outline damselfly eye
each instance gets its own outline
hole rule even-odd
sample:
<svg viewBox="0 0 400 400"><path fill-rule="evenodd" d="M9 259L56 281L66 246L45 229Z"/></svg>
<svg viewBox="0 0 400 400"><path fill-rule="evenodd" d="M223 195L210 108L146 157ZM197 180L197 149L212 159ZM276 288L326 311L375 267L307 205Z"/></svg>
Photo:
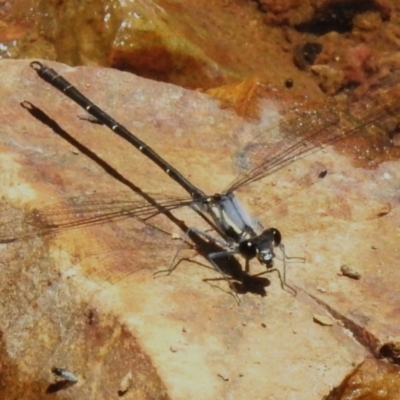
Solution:
<svg viewBox="0 0 400 400"><path fill-rule="evenodd" d="M275 246L279 246L281 243L282 238L281 234L279 230L275 228L270 228L265 231L265 232L269 232L273 239L274 243Z"/></svg>
<svg viewBox="0 0 400 400"><path fill-rule="evenodd" d="M247 259L251 259L255 257L257 253L257 249L255 244L250 240L244 240L246 241L242 241L239 245L239 251L242 256Z"/></svg>

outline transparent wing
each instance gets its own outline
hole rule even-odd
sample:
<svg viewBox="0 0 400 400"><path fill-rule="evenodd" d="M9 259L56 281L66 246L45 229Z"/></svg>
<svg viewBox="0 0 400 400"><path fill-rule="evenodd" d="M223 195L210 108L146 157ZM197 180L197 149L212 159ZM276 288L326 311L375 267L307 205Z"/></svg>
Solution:
<svg viewBox="0 0 400 400"><path fill-rule="evenodd" d="M400 105L396 103L400 96L396 96L389 101L366 101L357 103L350 111L339 110L336 105L328 105L315 111L304 110L293 108L286 113L282 115L281 122L274 128L261 133L242 152L239 159L240 165L244 172L235 179L228 188L227 192L235 191L248 184L255 182L276 172L296 161L324 148L324 147L358 134L364 135L371 127L376 127L382 131L384 123L395 115L399 113Z"/></svg>
<svg viewBox="0 0 400 400"><path fill-rule="evenodd" d="M152 195L153 204L133 193L95 193L86 195L67 198L62 201L39 208L34 208L24 213L19 213L13 218L8 210L3 210L0 216L0 242L4 243L39 235L50 234L70 228L98 224L113 220L131 217L137 218L143 221L158 214L190 204L193 200L161 195Z"/></svg>

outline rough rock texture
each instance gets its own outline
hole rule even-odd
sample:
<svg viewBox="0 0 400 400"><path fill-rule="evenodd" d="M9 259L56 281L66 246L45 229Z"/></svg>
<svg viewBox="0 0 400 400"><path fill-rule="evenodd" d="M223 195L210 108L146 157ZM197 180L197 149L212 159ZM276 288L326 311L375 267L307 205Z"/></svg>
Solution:
<svg viewBox="0 0 400 400"><path fill-rule="evenodd" d="M367 359L364 363L356 368L343 382L341 386L332 391L330 395L323 400L350 400L373 399L391 400L399 398L400 390L400 381L399 377L400 371L398 366L384 363L371 359Z"/></svg>
<svg viewBox="0 0 400 400"><path fill-rule="evenodd" d="M237 306L225 281L202 282L206 278L220 278L196 250L187 245L178 256L185 258L171 276L153 279L153 273L170 265L178 245L170 236L183 231L163 215L147 221L160 229L155 229L130 217L1 244L1 266L2 398L38 399L47 391L65 399L113 399L124 393L124 399L152 398L196 399L213 398L319 399L328 394L369 352L376 353L378 345L399 334L397 319L399 299L398 236L400 175L398 161L383 162L374 169L355 168L351 157L327 148L244 190L240 195L249 210L267 226L275 226L283 232L287 254L306 258L305 263L291 262L288 267L288 281L299 290L296 297L281 289L277 275L271 274L263 296L248 287ZM65 139L69 134L147 193L185 195L179 187L134 149L104 127L81 120L82 110L38 77L26 61L1 61L0 140L2 241L37 231L24 216L55 203L60 210L59 218L78 218L73 207L89 199L104 205L141 199L113 177L88 151ZM263 108L263 120L247 122L230 110L220 109L217 101L206 95L107 69L75 68L49 63L105 110L148 143L208 194L222 191L236 175L242 153L258 134L265 132L269 113L275 109L272 102ZM58 391L51 367L66 368L78 376L78 383ZM175 216L190 226L208 228L189 208L176 211ZM362 275L360 280L352 280L338 273L342 264L348 264ZM60 126L35 118L26 100ZM315 314L331 316L333 326L322 326L312 321ZM316 171L328 171L326 178L314 180ZM264 268L253 262L251 272L261 272ZM67 200L72 196L82 196L76 201Z"/></svg>
<svg viewBox="0 0 400 400"><path fill-rule="evenodd" d="M188 88L208 88L255 78L267 84L271 83L282 89L287 81L292 82L291 92L317 98L323 95L319 88L327 95L352 94L361 97L372 87L388 81L399 81L399 32L400 8L399 3L386 0L288 0L263 0L255 1L233 0L200 0L189 2L184 0L130 1L100 0L71 0L67 2L48 0L10 0L0 4L0 58L39 58L53 60L72 65L105 66L131 72L144 77L176 84ZM292 68L294 59L299 68Z"/></svg>

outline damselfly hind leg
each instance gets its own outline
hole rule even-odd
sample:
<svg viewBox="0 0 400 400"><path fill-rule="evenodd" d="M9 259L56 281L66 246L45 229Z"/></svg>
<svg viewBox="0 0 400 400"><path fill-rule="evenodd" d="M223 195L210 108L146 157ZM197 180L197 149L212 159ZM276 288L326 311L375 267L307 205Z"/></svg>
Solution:
<svg viewBox="0 0 400 400"><path fill-rule="evenodd" d="M223 257L227 257L238 254L239 252L237 248L232 248L231 244L223 240L224 239L217 238L207 233L196 228L189 228L182 239L181 243L178 248L171 263L169 268L157 271L153 275L154 278L161 276L168 276L175 270L179 263L176 260L179 254L182 249L184 244L189 237L191 233L204 238L211 243L226 248L230 248L230 250L226 250L210 253L206 255L206 257L213 267L222 277L228 284L231 289L231 285L229 279L231 277L224 273L218 265L215 259ZM233 296L238 304L240 304L240 299L235 291L231 290L229 293Z"/></svg>

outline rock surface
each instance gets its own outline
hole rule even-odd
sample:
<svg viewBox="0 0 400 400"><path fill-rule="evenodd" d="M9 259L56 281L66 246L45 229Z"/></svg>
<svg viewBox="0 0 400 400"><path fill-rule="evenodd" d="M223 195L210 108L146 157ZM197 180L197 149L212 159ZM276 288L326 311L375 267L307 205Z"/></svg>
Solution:
<svg viewBox="0 0 400 400"><path fill-rule="evenodd" d="M400 185L399 160L383 162L374 169L354 167L353 159L330 148L299 161L276 174L245 189L240 196L247 208L265 224L281 230L288 255L306 257L305 263L291 262L288 268L288 282L298 290L296 297L281 289L277 275L271 274L265 297L249 290L240 296L241 306L235 303L224 280L205 283L203 279L220 277L194 249L187 245L178 256L185 257L171 276L155 279L152 273L169 266L178 246L171 233L185 234L170 220L161 215L147 221L160 229L155 229L130 217L1 244L1 316L3 385L2 398L36 399L48 391L63 399L114 399L122 389L126 399L150 398L199 399L210 398L321 399L369 354L390 337L399 337L397 318L399 299L399 189ZM91 198L103 204L114 200L139 199L82 148L65 139L69 134L145 192L186 196L182 190L142 155L106 128L78 118L82 110L39 78L26 61L1 61L0 154L3 240L8 235L23 236L17 225L24 229L24 215L53 203L75 215L69 197ZM264 119L250 122L223 108L210 96L116 71L83 67L75 68L49 63L95 102L151 146L207 193L221 192L237 174L240 150L266 129L267 116L274 111L273 102L262 108ZM78 383L60 391L50 368L65 368L78 376ZM189 226L208 227L188 208L176 211L175 216ZM27 101L44 112L58 127L37 119L21 103ZM350 265L361 274L361 280L352 280L338 274L342 264ZM335 321L331 327L313 323L313 315L325 315ZM325 178L313 181L316 170L328 170ZM259 273L264 269L254 261L250 271Z"/></svg>

